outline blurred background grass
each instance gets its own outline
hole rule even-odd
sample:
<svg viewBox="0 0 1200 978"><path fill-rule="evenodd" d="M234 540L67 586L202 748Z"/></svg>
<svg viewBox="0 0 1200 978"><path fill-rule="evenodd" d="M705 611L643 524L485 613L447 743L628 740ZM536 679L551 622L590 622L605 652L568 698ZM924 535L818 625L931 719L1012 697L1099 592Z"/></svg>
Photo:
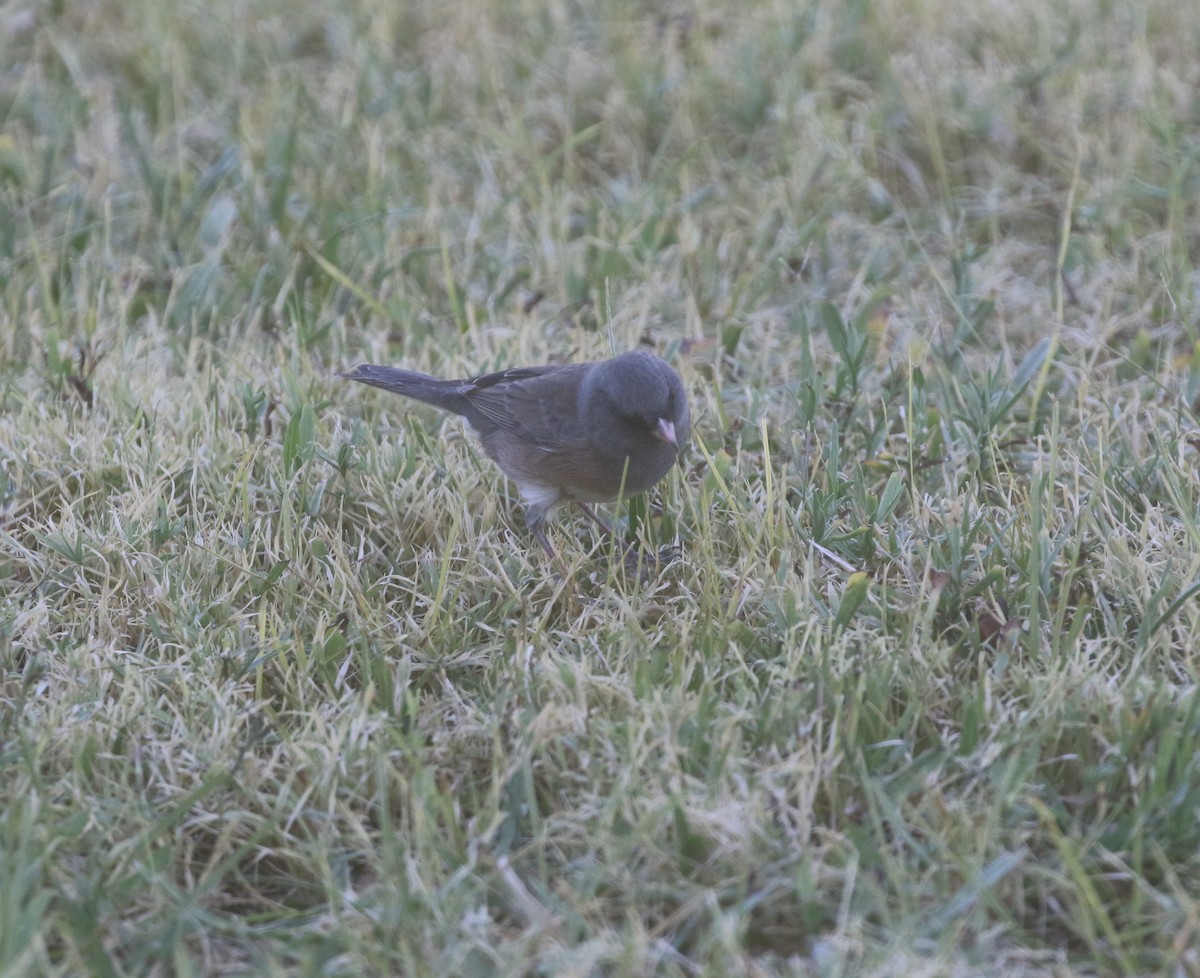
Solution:
<svg viewBox="0 0 1200 978"><path fill-rule="evenodd" d="M948 3L944 0L642 3L187 2L6 3L0 14L0 789L0 974L1198 975L1197 478L1200 11L1189 0ZM574 594L531 552L510 492L455 421L339 382L332 372L363 358L453 375L555 359L590 359L644 344L684 372L698 424L687 463L630 516L640 535L681 546L684 558L649 581L625 580L589 529L568 517L555 531L578 576Z"/></svg>

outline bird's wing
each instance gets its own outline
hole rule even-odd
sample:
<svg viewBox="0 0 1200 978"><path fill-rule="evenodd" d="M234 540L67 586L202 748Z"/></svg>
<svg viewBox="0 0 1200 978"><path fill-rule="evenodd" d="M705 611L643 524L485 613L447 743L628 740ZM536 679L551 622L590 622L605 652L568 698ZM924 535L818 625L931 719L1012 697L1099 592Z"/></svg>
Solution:
<svg viewBox="0 0 1200 978"><path fill-rule="evenodd" d="M547 452L553 452L587 441L587 433L579 418L578 395L582 374L590 364L573 364L520 368L487 375L471 380L466 396L470 406L467 419L482 433L501 429Z"/></svg>

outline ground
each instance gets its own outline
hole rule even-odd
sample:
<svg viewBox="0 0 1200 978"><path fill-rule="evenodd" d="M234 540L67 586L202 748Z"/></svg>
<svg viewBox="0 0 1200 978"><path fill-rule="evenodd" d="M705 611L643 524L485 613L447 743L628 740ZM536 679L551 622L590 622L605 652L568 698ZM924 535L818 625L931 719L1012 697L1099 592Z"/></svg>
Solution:
<svg viewBox="0 0 1200 978"><path fill-rule="evenodd" d="M1200 425L1200 8L1191 0L1022 0L468 1L14 2L0 10L0 858L0 975L1200 976L1200 613ZM550 527L568 578L528 538L515 494L459 421L336 376L362 359L455 376L548 361L593 359L638 346L658 352L685 377L696 428L682 464L646 499L612 509L623 536L679 558L637 576L588 520L565 511Z"/></svg>

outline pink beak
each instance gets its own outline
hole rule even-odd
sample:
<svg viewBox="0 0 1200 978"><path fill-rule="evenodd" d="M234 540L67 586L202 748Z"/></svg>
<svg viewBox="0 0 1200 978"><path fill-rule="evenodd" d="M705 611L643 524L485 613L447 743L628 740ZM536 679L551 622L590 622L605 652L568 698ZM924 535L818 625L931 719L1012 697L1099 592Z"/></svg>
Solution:
<svg viewBox="0 0 1200 978"><path fill-rule="evenodd" d="M674 447L678 448L674 424L671 421L661 417L658 421L654 434L657 438Z"/></svg>

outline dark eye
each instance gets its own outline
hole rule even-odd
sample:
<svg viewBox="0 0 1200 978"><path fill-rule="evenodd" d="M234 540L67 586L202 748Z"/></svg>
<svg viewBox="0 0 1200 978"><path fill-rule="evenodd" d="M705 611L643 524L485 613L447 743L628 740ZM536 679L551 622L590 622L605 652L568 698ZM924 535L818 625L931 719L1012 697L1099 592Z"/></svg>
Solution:
<svg viewBox="0 0 1200 978"><path fill-rule="evenodd" d="M650 418L640 413L625 412L621 411L617 415L623 423L634 429L650 429L655 427L657 423L657 419Z"/></svg>

